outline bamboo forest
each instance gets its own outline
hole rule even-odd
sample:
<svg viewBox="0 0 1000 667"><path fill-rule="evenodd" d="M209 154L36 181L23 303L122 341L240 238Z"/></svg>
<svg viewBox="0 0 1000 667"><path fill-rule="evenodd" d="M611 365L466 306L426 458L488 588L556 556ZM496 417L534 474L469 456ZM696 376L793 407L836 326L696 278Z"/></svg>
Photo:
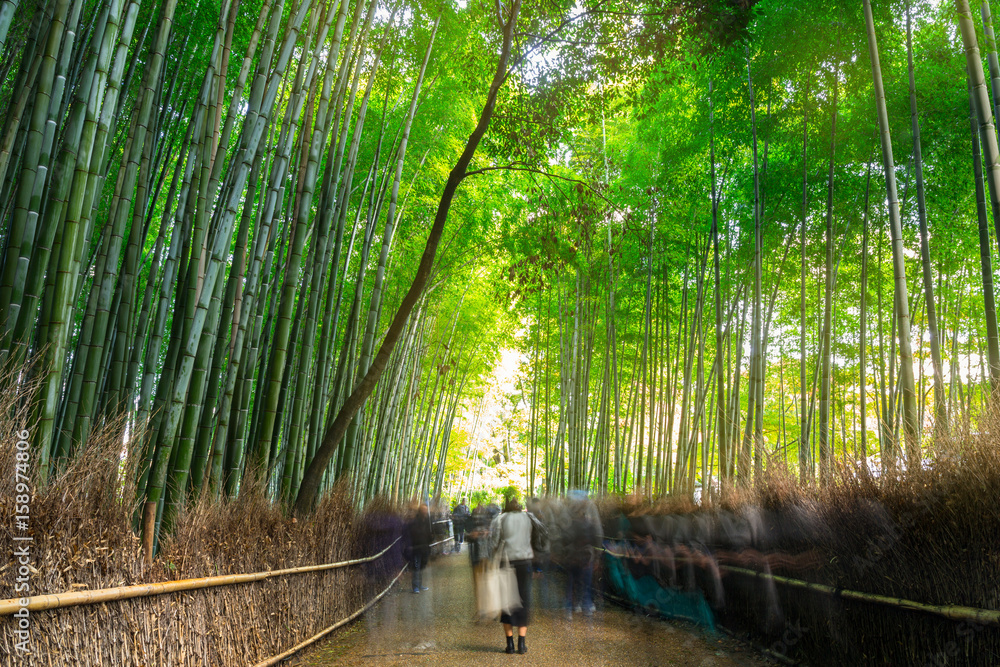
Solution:
<svg viewBox="0 0 1000 667"><path fill-rule="evenodd" d="M610 510L718 517L746 504L848 514L865 536L883 515L896 523L869 556L852 580L819 537L808 543L829 556L821 574L784 572L820 585L973 610L974 639L915 621L895 657L823 657L819 616L807 640L788 641L788 629L746 630L781 656L800 650L815 664L998 664L997 548L984 537L998 524L1000 343L995 285L1000 257L1000 63L990 1L955 0L0 0L0 368L5 512L27 517L28 468L33 505L52 510L46 537L75 535L72 521L104 511L124 528L91 562L134 551L136 563L114 577L73 580L54 564L100 542L81 537L53 549L49 589L38 579L31 594L267 570L369 556L385 546L372 516L404 517L410 502L445 508L500 499L597 499L607 540ZM927 492L937 506L977 507L948 546L979 591L938 597L932 584L875 584L885 553L919 543L902 536L958 525L902 506ZM238 664L265 658L340 617L326 609L323 623L222 650L200 628L149 664ZM336 603L341 616L367 600L391 578L389 562ZM140 664L106 646L72 664ZM232 568L213 565L209 540L226 534ZM726 613L705 593L714 620L726 624ZM154 614L136 600L127 615ZM600 580L617 577L609 559ZM297 556L274 555L286 542Z"/></svg>

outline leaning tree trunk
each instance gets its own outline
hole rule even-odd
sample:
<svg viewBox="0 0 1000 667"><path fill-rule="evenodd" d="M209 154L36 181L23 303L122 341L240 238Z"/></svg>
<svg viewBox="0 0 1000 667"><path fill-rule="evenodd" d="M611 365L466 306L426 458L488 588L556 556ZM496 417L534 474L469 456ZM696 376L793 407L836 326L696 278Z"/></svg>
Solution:
<svg viewBox="0 0 1000 667"><path fill-rule="evenodd" d="M519 0L515 0L503 29L503 43L495 74L480 118L446 183L425 249L413 281L395 314L369 370L353 390L330 425L316 454L303 476L295 505L295 512L303 515L313 510L318 496L319 488L326 467L339 445L351 421L373 389L385 368L392 350L401 334L406 321L426 284L444 228L450 206L459 185L466 175L469 164L492 118L497 95L506 78L514 30L520 6Z"/></svg>

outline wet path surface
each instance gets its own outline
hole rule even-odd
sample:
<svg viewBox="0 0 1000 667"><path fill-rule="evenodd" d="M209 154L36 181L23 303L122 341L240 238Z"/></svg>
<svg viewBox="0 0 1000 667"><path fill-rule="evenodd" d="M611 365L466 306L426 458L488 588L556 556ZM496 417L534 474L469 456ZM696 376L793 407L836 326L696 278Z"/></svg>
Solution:
<svg viewBox="0 0 1000 667"><path fill-rule="evenodd" d="M506 655L501 623L474 621L474 599L468 555L464 553L437 557L425 571L423 584L429 589L414 595L410 590L410 574L406 571L395 589L356 623L297 655L290 664L313 667L360 665L433 665L437 667L472 665L487 667L494 665L647 666L661 665L734 667L766 664L761 658L722 636L709 636L695 629L636 615L598 599L597 609L591 618L577 613L568 621L561 608L562 579L534 579L532 619L529 623L526 655Z"/></svg>

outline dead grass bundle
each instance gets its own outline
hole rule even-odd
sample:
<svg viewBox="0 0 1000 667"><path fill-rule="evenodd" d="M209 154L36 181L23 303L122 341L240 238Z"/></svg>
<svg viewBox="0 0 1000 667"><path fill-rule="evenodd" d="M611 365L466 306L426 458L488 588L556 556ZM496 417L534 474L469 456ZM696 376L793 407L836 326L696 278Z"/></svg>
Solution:
<svg viewBox="0 0 1000 667"><path fill-rule="evenodd" d="M83 450L34 495L31 505L33 572L30 583L32 595L279 569L347 560L376 553L400 535L392 507L379 505L358 516L346 491L340 487L323 499L314 515L304 522L288 518L252 483L245 484L241 496L228 504L203 497L182 512L151 566L143 564L139 539L132 530L135 492L128 482L135 478L132 462L123 459L125 423L111 419L97 427ZM391 566L402 565L397 548L376 563L208 589L31 613L32 657L22 665L245 665L278 653L352 613L388 581ZM5 435L28 427L30 387L0 378L0 436L0 511L12 515L13 440ZM13 547L5 548L0 556L0 571L4 573L0 597L13 598ZM0 655L12 655L12 632L0 633ZM11 522L0 523L3 545L13 545Z"/></svg>

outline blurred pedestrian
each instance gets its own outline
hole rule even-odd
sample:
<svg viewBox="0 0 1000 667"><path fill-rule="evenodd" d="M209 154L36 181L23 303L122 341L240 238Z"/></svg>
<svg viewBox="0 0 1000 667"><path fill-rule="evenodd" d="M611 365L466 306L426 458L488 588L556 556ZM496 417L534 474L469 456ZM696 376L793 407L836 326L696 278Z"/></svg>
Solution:
<svg viewBox="0 0 1000 667"><path fill-rule="evenodd" d="M567 573L567 583L565 605L567 618L571 618L573 613L583 613L588 616L592 615L595 609L592 592L592 575L597 562L597 553L602 541L600 519L595 505L583 491L573 491L568 500L568 525L567 534L564 539L562 563Z"/></svg>
<svg viewBox="0 0 1000 667"><path fill-rule="evenodd" d="M477 503L468 520L466 536L469 544L469 552L472 569L473 588L476 601L476 620L481 620L479 611L481 607L480 592L480 583L489 559L489 530L490 520L485 507L482 503Z"/></svg>
<svg viewBox="0 0 1000 667"><path fill-rule="evenodd" d="M431 532L431 525L427 503L421 502L414 510L404 528L404 553L408 558L412 574L412 587L413 593L418 593L422 590L427 590L426 586L421 586L421 572L426 566L430 558Z"/></svg>
<svg viewBox="0 0 1000 667"><path fill-rule="evenodd" d="M511 496L506 500L503 512L494 519L490 527L490 541L491 551L502 557L505 556L515 571L518 591L521 604L520 608L502 612L500 618L506 637L506 653L515 653L513 630L516 626L518 633L517 654L527 654L526 635L530 609L532 561L534 557L532 545L532 533L540 523L537 519L523 510L516 497Z"/></svg>
<svg viewBox="0 0 1000 667"><path fill-rule="evenodd" d="M556 592L555 587L552 583L553 579L550 575L555 569L554 563L559 553L560 541L560 524L558 517L561 510L561 503L555 502L551 499L540 499L536 497L528 501L528 512L538 518L546 529L550 541L549 549L543 551L535 550L533 565L535 582L538 587L534 600L541 609L551 610L561 607L561 596Z"/></svg>
<svg viewBox="0 0 1000 667"><path fill-rule="evenodd" d="M451 516L454 534L454 543L453 552L458 554L461 550L467 528L467 523L471 514L463 496L452 512Z"/></svg>

